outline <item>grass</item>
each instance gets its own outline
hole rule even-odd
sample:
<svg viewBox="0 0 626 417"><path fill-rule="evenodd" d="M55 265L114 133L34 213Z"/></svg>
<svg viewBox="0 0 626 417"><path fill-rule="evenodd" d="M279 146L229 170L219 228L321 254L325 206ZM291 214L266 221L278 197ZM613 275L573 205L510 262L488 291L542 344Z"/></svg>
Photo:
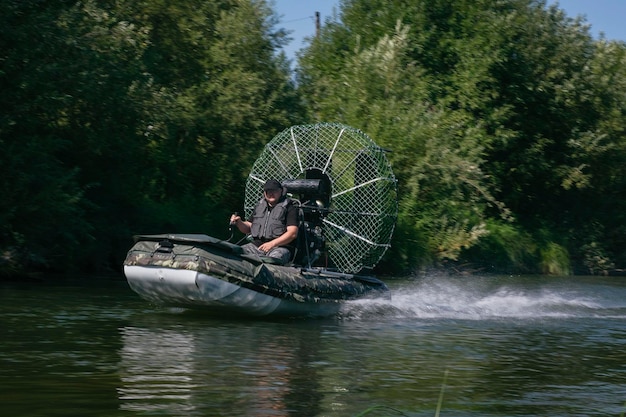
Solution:
<svg viewBox="0 0 626 417"><path fill-rule="evenodd" d="M369 408L358 414L356 417L361 417L373 411L380 410L389 410L395 412L399 415L410 417L404 411L396 409L392 407L381 405L377 405ZM444 376L437 405L435 415L435 417L439 417L443 401L444 393L449 371L447 368L444 373ZM620 417L624 417L623 415Z"/></svg>
<svg viewBox="0 0 626 417"><path fill-rule="evenodd" d="M381 405L378 405L371 407L360 413L355 417L361 417L373 411L380 410L389 410L394 412L401 416L405 416L410 417L404 411L396 409L392 407ZM447 368L444 373L444 376L435 413L435 417L440 417L440 413L443 402L444 393L449 371ZM626 401L624 404L624 409L619 417L626 417Z"/></svg>

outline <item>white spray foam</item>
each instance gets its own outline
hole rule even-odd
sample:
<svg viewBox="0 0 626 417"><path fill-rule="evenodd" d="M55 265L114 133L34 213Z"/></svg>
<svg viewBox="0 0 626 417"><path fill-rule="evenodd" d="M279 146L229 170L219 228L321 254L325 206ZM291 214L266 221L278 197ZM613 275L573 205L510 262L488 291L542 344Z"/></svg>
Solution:
<svg viewBox="0 0 626 417"><path fill-rule="evenodd" d="M439 278L418 280L391 288L391 300L362 300L350 303L343 313L344 317L360 317L372 314L380 316L403 318L446 318L472 320L507 318L517 318L538 319L548 317L585 317L601 315L602 301L591 295L563 288L552 288L547 286L519 285L506 284L493 286L493 282L483 280Z"/></svg>

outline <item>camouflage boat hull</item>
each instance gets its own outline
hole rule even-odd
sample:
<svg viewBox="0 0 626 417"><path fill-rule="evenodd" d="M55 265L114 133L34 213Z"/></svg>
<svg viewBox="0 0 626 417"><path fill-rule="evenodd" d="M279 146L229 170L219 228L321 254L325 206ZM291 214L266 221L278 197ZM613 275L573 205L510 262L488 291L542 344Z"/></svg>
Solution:
<svg viewBox="0 0 626 417"><path fill-rule="evenodd" d="M251 257L242 253L241 247L206 235L175 235L169 234L136 236L136 243L129 251L124 264L124 271L130 288L143 298L163 305L231 312L259 316L273 315L288 316L327 316L337 314L346 301L367 298L389 297L389 290L383 282L372 277L341 273L322 269L277 265L267 258Z"/></svg>

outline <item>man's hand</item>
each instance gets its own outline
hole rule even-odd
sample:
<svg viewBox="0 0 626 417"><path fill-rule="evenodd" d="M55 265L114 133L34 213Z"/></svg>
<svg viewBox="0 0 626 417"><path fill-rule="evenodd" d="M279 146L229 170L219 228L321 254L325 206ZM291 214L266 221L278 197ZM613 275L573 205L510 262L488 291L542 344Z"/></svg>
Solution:
<svg viewBox="0 0 626 417"><path fill-rule="evenodd" d="M258 247L259 249L260 250L266 253L269 253L275 246L272 242L274 241L267 241L269 242L265 242Z"/></svg>

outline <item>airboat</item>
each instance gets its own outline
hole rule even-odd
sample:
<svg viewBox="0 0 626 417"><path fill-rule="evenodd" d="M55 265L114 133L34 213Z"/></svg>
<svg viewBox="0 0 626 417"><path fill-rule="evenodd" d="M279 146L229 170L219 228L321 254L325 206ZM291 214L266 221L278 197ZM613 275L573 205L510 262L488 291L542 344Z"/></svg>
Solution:
<svg viewBox="0 0 626 417"><path fill-rule="evenodd" d="M160 234L138 235L124 262L124 272L130 288L146 300L168 306L202 309L228 313L259 316L329 316L337 314L347 302L367 298L390 298L386 284L374 276L372 270L390 246L397 216L397 194L396 181L384 150L361 130L333 122L293 126L276 135L265 147L254 164L246 182L244 206L245 218L249 217L262 195L263 184L269 179L279 179L289 197L299 202L299 229L295 253L288 264L277 264L273 258L244 254L240 245L203 234Z"/></svg>

